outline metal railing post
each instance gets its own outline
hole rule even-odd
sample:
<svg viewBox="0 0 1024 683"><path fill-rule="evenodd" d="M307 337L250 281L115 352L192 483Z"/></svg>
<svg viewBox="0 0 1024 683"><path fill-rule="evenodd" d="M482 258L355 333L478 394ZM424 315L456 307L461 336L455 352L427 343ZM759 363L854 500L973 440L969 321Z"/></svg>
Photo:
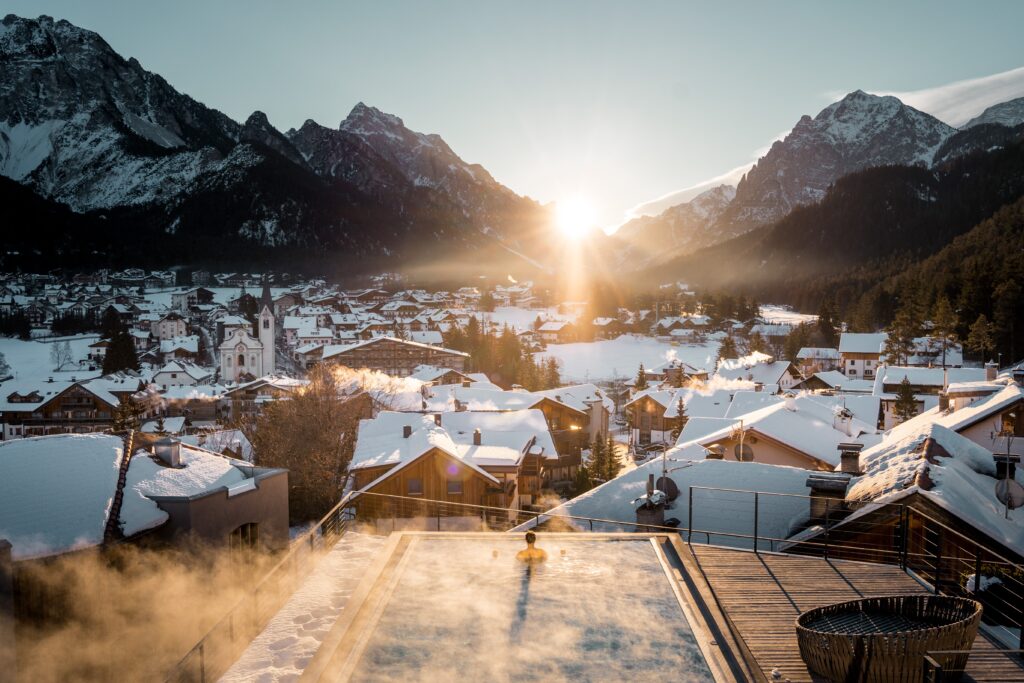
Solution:
<svg viewBox="0 0 1024 683"><path fill-rule="evenodd" d="M981 589L981 574L982 570L981 551L980 547L975 547L975 556L974 588L973 593L976 599Z"/></svg>
<svg viewBox="0 0 1024 683"><path fill-rule="evenodd" d="M936 555L935 564L934 591L937 596L941 591L941 574L942 552L942 528L938 527L936 534Z"/></svg>
<svg viewBox="0 0 1024 683"><path fill-rule="evenodd" d="M829 525L830 511L830 499L826 498L825 506L824 529L825 546L824 549L823 558L827 560L829 557L830 529Z"/></svg>
<svg viewBox="0 0 1024 683"><path fill-rule="evenodd" d="M688 486L688 524L687 543L691 544L693 524L693 486Z"/></svg>
<svg viewBox="0 0 1024 683"><path fill-rule="evenodd" d="M205 649L205 642L201 643L199 652L200 656L200 683L205 683L206 679Z"/></svg>
<svg viewBox="0 0 1024 683"><path fill-rule="evenodd" d="M905 573L907 570L907 556L909 532L909 514L906 506L901 504L900 509L900 545L899 549L900 567Z"/></svg>
<svg viewBox="0 0 1024 683"><path fill-rule="evenodd" d="M754 522L753 526L754 546L754 552L758 554L758 529L759 507L759 493L755 491L754 494Z"/></svg>

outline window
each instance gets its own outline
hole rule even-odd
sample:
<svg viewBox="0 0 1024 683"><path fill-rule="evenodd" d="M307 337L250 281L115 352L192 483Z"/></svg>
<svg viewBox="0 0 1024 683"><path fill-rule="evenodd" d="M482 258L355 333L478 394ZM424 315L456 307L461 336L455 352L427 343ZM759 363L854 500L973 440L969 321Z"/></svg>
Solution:
<svg viewBox="0 0 1024 683"><path fill-rule="evenodd" d="M263 329L269 329L269 320L268 318L264 318L262 322Z"/></svg>
<svg viewBox="0 0 1024 683"><path fill-rule="evenodd" d="M238 366L241 367L245 365L245 359L244 354L239 353L241 354L238 354Z"/></svg>
<svg viewBox="0 0 1024 683"><path fill-rule="evenodd" d="M460 480L447 480L447 495L462 495L463 491L463 482Z"/></svg>
<svg viewBox="0 0 1024 683"><path fill-rule="evenodd" d="M230 533L229 538L229 549L233 552L244 551L250 551L256 549L259 543L259 524L254 522L243 524Z"/></svg>
<svg viewBox="0 0 1024 683"><path fill-rule="evenodd" d="M853 359L849 360L849 364L852 368L853 367L855 363Z"/></svg>
<svg viewBox="0 0 1024 683"><path fill-rule="evenodd" d="M407 480L407 495L412 496L423 496L423 483L422 479L416 478Z"/></svg>

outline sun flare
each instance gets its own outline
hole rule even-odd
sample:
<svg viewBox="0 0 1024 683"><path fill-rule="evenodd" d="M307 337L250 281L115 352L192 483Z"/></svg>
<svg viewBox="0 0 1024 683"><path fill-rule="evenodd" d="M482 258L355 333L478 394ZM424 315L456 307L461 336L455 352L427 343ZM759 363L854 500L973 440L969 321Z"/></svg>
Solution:
<svg viewBox="0 0 1024 683"><path fill-rule="evenodd" d="M565 237L576 240L581 238L595 226L596 212L592 204L585 198L581 196L575 196L556 202L556 223L559 230Z"/></svg>

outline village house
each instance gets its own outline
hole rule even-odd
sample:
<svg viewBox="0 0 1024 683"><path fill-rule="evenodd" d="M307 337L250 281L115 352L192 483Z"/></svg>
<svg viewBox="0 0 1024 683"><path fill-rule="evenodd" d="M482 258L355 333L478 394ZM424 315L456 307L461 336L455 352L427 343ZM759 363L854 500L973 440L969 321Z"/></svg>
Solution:
<svg viewBox="0 0 1024 683"><path fill-rule="evenodd" d="M210 382L214 373L206 369L186 361L171 361L153 373L152 383L156 385L165 391L171 387L192 387Z"/></svg>
<svg viewBox="0 0 1024 683"><path fill-rule="evenodd" d="M840 365L839 350L834 348L802 347L797 354L797 366L801 374L806 378L816 373L833 371L838 369Z"/></svg>
<svg viewBox="0 0 1024 683"><path fill-rule="evenodd" d="M845 332L841 334L839 347L840 365L840 370L850 378L873 380L881 360L882 350L887 339L887 333L853 333Z"/></svg>
<svg viewBox="0 0 1024 683"><path fill-rule="evenodd" d="M546 321L537 330L542 339L547 343L556 343L561 344L575 342L577 339L577 332L576 327L572 322L566 321Z"/></svg>
<svg viewBox="0 0 1024 683"><path fill-rule="evenodd" d="M223 393L223 400L227 407L229 419L234 422L242 420L255 418L261 413L263 405L269 402L281 399L287 399L295 391L307 385L308 380L277 376L264 376L229 389Z"/></svg>
<svg viewBox="0 0 1024 683"><path fill-rule="evenodd" d="M874 385L873 395L881 399L883 415L883 428L887 430L892 428L900 421L895 411L898 398L897 394L904 379L908 381L914 396L917 415L939 405L940 396L950 383L971 383L985 381L994 381L996 377L996 368L993 363L985 369L977 368L906 367L883 365L878 369Z"/></svg>
<svg viewBox="0 0 1024 683"><path fill-rule="evenodd" d="M159 317L160 318L151 324L151 332L152 336L159 340L172 339L178 337L184 337L188 335L189 331L189 325L187 320L179 313L175 311L171 311Z"/></svg>
<svg viewBox="0 0 1024 683"><path fill-rule="evenodd" d="M796 367L788 361L778 361L774 357L758 352L754 352L745 357L733 359L721 359L716 372L716 376L729 380L741 380L750 381L770 393L777 393L790 390L803 379Z"/></svg>
<svg viewBox="0 0 1024 683"><path fill-rule="evenodd" d="M324 346L321 355L321 362L341 365L354 369L365 369L376 370L395 377L407 377L414 373L417 367L423 365L430 365L449 368L462 372L465 368L468 354L461 351L389 337L375 337L370 339L349 344Z"/></svg>
<svg viewBox="0 0 1024 683"><path fill-rule="evenodd" d="M540 493L544 466L548 461L557 461L558 456L541 411L525 410L512 412L418 414L383 412L373 419L361 421L351 466L356 490L399 496L511 509L533 505Z"/></svg>

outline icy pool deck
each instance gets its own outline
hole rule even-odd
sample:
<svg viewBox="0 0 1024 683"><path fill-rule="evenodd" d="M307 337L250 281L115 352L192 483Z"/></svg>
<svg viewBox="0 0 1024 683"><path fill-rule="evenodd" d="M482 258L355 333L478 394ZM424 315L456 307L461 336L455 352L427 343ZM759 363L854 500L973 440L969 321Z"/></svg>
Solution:
<svg viewBox="0 0 1024 683"><path fill-rule="evenodd" d="M326 635L342 613L349 599L372 560L386 544L387 537L350 532L345 535L320 562L316 568L220 680L231 683L242 682L273 683L298 680L307 664L311 661Z"/></svg>
<svg viewBox="0 0 1024 683"><path fill-rule="evenodd" d="M721 655L699 611L680 587L683 582L666 553L674 553L663 536L639 534L540 534L537 545L548 552L548 562L531 567L515 559L524 544L521 534L395 534L362 581L350 603L303 674L303 680L393 681L398 680L446 681L583 680L645 680L700 681L731 680L721 666Z"/></svg>

